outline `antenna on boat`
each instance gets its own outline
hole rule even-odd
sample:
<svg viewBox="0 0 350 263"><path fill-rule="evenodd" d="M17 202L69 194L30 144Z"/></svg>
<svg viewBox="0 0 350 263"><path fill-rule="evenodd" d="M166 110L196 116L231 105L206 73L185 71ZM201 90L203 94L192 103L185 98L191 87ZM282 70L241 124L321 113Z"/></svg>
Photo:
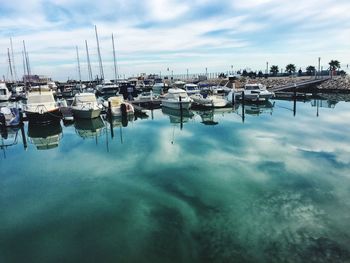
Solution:
<svg viewBox="0 0 350 263"><path fill-rule="evenodd" d="M92 82L93 78L92 73L90 61L88 47L87 40L85 40L86 50L87 57L88 69L89 81Z"/></svg>
<svg viewBox="0 0 350 263"><path fill-rule="evenodd" d="M103 83L104 81L104 75L102 62L100 50L99 41L98 37L97 28L95 24L95 31L97 44L97 48L99 61L100 73L102 81Z"/></svg>
<svg viewBox="0 0 350 263"><path fill-rule="evenodd" d="M17 81L17 76L18 78L16 70L15 63L13 48L12 38L10 38L11 51L12 55L12 63L13 69L15 80L16 83Z"/></svg>
<svg viewBox="0 0 350 263"><path fill-rule="evenodd" d="M78 69L79 79L81 85L81 75L80 62L79 57L78 46L76 46L76 53L77 57Z"/></svg>
<svg viewBox="0 0 350 263"><path fill-rule="evenodd" d="M113 50L114 66L114 74L116 83L118 83L118 78L117 65L116 58L115 49L115 45L113 33L112 34L112 40Z"/></svg>

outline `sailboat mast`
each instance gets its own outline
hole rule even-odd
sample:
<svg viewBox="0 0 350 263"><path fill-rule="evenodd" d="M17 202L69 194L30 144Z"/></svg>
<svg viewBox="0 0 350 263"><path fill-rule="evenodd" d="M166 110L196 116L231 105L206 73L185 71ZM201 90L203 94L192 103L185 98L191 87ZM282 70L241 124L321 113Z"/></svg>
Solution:
<svg viewBox="0 0 350 263"><path fill-rule="evenodd" d="M81 75L80 62L79 57L78 46L76 46L76 53L77 57L78 69L79 79L81 85Z"/></svg>
<svg viewBox="0 0 350 263"><path fill-rule="evenodd" d="M100 50L99 41L98 37L97 28L95 24L95 30L97 45L98 55L99 61L100 73L102 81L104 82L104 75L102 62Z"/></svg>
<svg viewBox="0 0 350 263"><path fill-rule="evenodd" d="M30 74L29 59L28 54L26 50L25 41L23 40L24 53L25 57L26 67L28 78Z"/></svg>
<svg viewBox="0 0 350 263"><path fill-rule="evenodd" d="M16 83L18 78L15 65L15 62L13 48L12 38L10 38L11 51L12 55L12 63L15 80Z"/></svg>
<svg viewBox="0 0 350 263"><path fill-rule="evenodd" d="M23 83L24 81L24 77L26 74L26 63L25 58L24 51L22 51L23 66Z"/></svg>
<svg viewBox="0 0 350 263"><path fill-rule="evenodd" d="M14 81L13 77L13 73L12 69L11 60L9 48L7 49L8 53L8 58L9 66L11 77L11 81L13 82Z"/></svg>
<svg viewBox="0 0 350 263"><path fill-rule="evenodd" d="M89 81L92 82L93 78L92 73L90 60L89 55L87 40L85 40L86 50L87 57L88 69Z"/></svg>
<svg viewBox="0 0 350 263"><path fill-rule="evenodd" d="M116 83L118 83L118 78L117 65L116 58L115 49L115 45L113 33L112 34L112 40L113 50L114 66L114 74Z"/></svg>

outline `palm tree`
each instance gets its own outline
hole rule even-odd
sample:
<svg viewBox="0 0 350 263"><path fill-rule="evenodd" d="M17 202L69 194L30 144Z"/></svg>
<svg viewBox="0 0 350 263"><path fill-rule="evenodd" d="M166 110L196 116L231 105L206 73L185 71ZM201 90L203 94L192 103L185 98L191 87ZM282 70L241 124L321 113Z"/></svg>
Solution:
<svg viewBox="0 0 350 263"><path fill-rule="evenodd" d="M276 65L272 65L270 68L270 74L271 72L273 76L276 76L278 74L279 70L278 66Z"/></svg>
<svg viewBox="0 0 350 263"><path fill-rule="evenodd" d="M295 73L296 69L296 66L293 64L288 64L286 67L286 71L290 74Z"/></svg>
<svg viewBox="0 0 350 263"><path fill-rule="evenodd" d="M329 62L330 68L332 71L339 69L337 68L340 68L340 62L337 60L332 60Z"/></svg>
<svg viewBox="0 0 350 263"><path fill-rule="evenodd" d="M315 74L316 68L315 67L310 65L310 67L309 65L306 69L307 75L311 76Z"/></svg>
<svg viewBox="0 0 350 263"><path fill-rule="evenodd" d="M340 62L337 60L331 60L329 63L330 67L331 75L332 78L334 72L338 69L340 68Z"/></svg>

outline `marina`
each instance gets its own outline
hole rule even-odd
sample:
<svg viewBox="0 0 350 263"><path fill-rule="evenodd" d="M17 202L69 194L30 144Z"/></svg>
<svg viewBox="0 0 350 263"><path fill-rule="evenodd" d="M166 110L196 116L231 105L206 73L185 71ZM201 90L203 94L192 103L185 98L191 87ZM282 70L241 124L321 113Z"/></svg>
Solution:
<svg viewBox="0 0 350 263"><path fill-rule="evenodd" d="M343 144L350 139L349 125L345 125L350 109L350 102L326 100L327 95L319 94L318 98L296 102L296 115L293 114L293 101L275 100L258 104L247 103L221 109L197 110L184 110L181 115L177 109L166 108L147 110L147 118L109 119L103 116L95 119L78 119L73 124L56 123L39 127L25 121L23 128L2 131L0 142L1 186L0 253L2 262L21 262L29 258L34 262L54 261L58 256L62 261L78 261L101 260L151 262L160 258L180 262L185 259L194 262L229 261L233 258L266 263L272 256L282 262L287 261L299 262L310 255L316 260L339 258L343 262L350 260L348 224L349 194L347 187L349 180L349 148Z"/></svg>

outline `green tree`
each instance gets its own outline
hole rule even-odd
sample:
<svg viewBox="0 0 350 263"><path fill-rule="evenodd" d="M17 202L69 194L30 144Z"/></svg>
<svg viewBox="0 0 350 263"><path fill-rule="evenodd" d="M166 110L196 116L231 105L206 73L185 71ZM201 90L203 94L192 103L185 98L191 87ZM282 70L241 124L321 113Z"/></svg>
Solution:
<svg viewBox="0 0 350 263"><path fill-rule="evenodd" d="M310 65L310 66L307 67L306 70L308 76L311 76L315 74L316 68L315 67Z"/></svg>
<svg viewBox="0 0 350 263"><path fill-rule="evenodd" d="M276 65L272 65L270 68L270 74L271 72L273 76L276 76L278 74L279 70L278 66Z"/></svg>
<svg viewBox="0 0 350 263"><path fill-rule="evenodd" d="M330 70L334 71L340 68L340 62L337 60L332 60L329 62Z"/></svg>
<svg viewBox="0 0 350 263"><path fill-rule="evenodd" d="M293 64L288 64L286 67L286 71L290 74L295 73L296 69L296 66Z"/></svg>

